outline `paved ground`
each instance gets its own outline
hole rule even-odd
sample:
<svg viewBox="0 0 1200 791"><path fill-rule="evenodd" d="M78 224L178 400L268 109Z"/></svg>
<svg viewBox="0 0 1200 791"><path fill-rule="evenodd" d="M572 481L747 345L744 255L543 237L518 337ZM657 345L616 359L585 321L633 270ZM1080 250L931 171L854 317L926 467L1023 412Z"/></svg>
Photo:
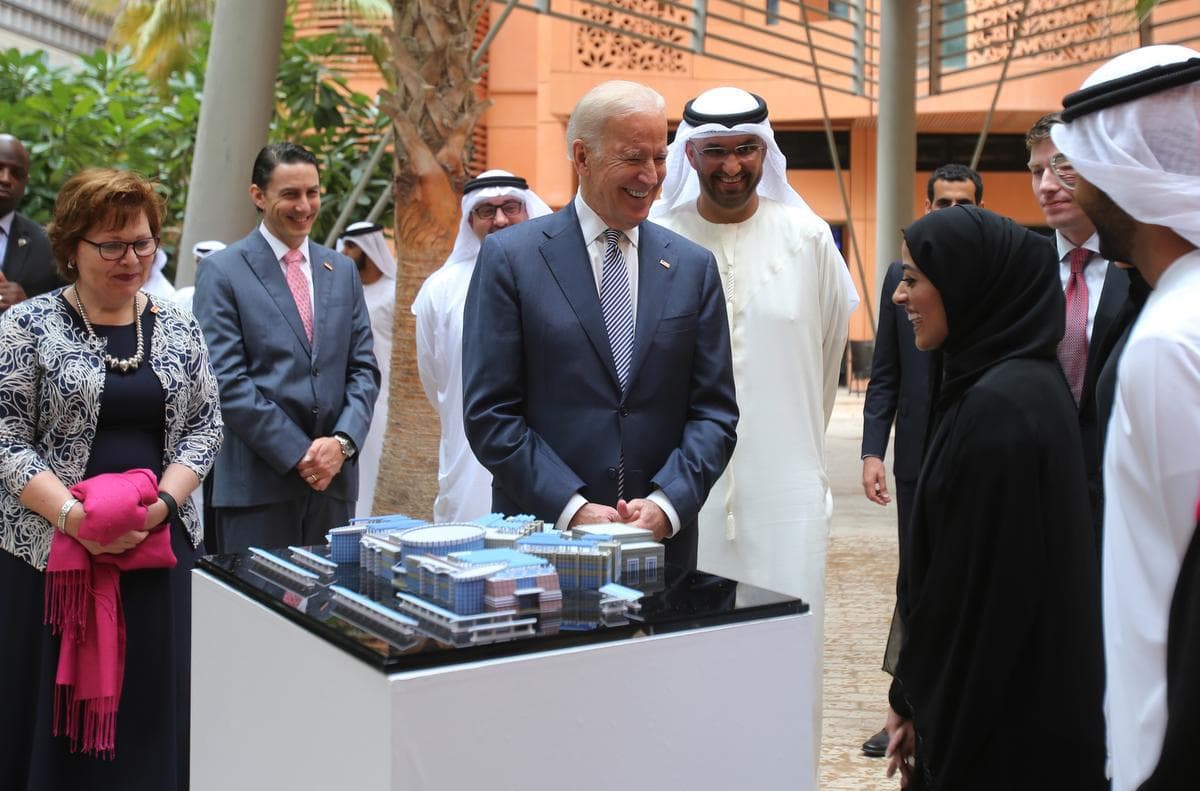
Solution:
<svg viewBox="0 0 1200 791"><path fill-rule="evenodd" d="M885 760L866 758L859 749L863 740L881 728L886 711L886 693L890 678L879 669L894 602L894 584L896 568L896 506L882 508L866 500L862 493L860 452L863 396L840 391L827 435L827 457L834 499L834 515L827 563L825 641L824 723L821 756L821 788L825 791L871 791L898 788L898 781L884 778Z"/></svg>

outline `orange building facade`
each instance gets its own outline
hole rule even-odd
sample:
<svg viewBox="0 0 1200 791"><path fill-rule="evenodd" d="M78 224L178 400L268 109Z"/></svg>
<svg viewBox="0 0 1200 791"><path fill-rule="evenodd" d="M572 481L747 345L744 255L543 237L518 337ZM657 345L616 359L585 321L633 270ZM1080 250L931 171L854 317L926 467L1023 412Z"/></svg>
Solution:
<svg viewBox="0 0 1200 791"><path fill-rule="evenodd" d="M677 124L685 102L707 88L733 84L765 97L776 134L788 140L789 180L814 210L834 227L864 303L877 304L875 221L879 91L881 1L780 0L728 1L617 0L603 4L574 0L522 0L505 21L487 53L488 68L482 88L492 103L477 134L482 163L521 174L552 207L560 207L573 197L576 181L566 153L565 128L574 103L593 86L609 79L631 79L650 85L666 97L669 123ZM1178 43L1200 48L1200 0L1164 0L1148 23L1139 26L1131 13L1135 0L944 0L919 4L917 43L917 169L912 180L915 213L923 212L926 182L933 167L953 160L967 165L985 122L990 142L980 163L987 207L1032 227L1045 224L1025 170L1024 132L1044 113L1061 108L1061 102L1101 61L1145 43ZM829 156L824 131L826 114L837 137L845 201ZM861 305L851 319L851 339L874 337L869 312ZM704 15L705 56L687 50L696 39L698 8ZM493 2L481 25L501 15L503 4ZM356 88L373 88L360 72Z"/></svg>

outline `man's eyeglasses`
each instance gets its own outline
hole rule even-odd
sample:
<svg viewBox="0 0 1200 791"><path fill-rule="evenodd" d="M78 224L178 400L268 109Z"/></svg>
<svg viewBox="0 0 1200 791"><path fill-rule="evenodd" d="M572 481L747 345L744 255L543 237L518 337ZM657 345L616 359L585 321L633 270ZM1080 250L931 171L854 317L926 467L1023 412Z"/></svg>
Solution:
<svg viewBox="0 0 1200 791"><path fill-rule="evenodd" d="M498 206L491 204L483 204L477 207L473 210L473 214L480 220L493 220L498 210L502 211L506 217L514 217L520 214L524 209L524 204L520 201L509 201Z"/></svg>
<svg viewBox="0 0 1200 791"><path fill-rule="evenodd" d="M1059 153L1050 158L1049 165L1056 179L1062 187L1068 190L1074 190L1078 182L1078 174L1065 155Z"/></svg>
<svg viewBox="0 0 1200 791"><path fill-rule="evenodd" d="M135 255L139 257L147 257L152 255L158 250L160 241L158 237L147 237L130 242L113 241L101 243L96 243L81 237L81 241L88 243L96 248L101 258L108 261L118 261L125 257L126 252L129 248L133 249Z"/></svg>
<svg viewBox="0 0 1200 791"><path fill-rule="evenodd" d="M732 154L742 161L747 161L757 156L765 147L761 144L743 144L732 148L719 146L695 147L699 154L704 158L713 162L723 162Z"/></svg>

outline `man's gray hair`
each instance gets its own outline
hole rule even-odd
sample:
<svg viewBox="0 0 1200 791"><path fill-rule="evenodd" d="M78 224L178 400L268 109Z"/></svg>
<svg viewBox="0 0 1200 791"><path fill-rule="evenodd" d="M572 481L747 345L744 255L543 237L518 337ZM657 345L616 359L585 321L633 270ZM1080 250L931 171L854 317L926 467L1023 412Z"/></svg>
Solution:
<svg viewBox="0 0 1200 791"><path fill-rule="evenodd" d="M567 127L567 159L573 161L573 145L575 140L582 140L589 150L594 150L600 141L605 123L612 118L632 114L652 112L665 112L665 99L656 91L642 84L630 81L614 80L597 85L581 98L572 112Z"/></svg>

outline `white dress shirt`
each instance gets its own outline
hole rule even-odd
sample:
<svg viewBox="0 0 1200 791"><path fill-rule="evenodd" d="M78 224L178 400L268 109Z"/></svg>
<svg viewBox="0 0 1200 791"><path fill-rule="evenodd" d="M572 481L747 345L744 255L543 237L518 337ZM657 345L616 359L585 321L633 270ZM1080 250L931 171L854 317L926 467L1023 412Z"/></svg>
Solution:
<svg viewBox="0 0 1200 791"><path fill-rule="evenodd" d="M300 265L303 274L307 282L310 310L314 318L314 326L316 321L315 302L315 296L309 246L309 240L307 236L298 248L304 257ZM275 255L286 282L286 276L287 266L282 259L292 248L274 236L267 228L264 223L260 223L259 230L268 243Z"/></svg>

